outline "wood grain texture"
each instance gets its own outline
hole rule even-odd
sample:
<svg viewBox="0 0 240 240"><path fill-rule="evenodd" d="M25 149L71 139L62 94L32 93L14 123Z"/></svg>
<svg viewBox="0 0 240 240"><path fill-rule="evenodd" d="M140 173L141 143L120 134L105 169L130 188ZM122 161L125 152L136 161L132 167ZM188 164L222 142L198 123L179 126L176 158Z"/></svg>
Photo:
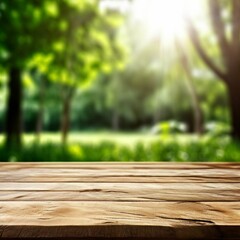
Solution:
<svg viewBox="0 0 240 240"><path fill-rule="evenodd" d="M14 181L38 181L38 178L47 181L48 180L61 178L63 182L66 179L73 179L90 178L96 179L111 178L125 178L126 182L132 178L143 178L141 179L156 178L163 180L167 182L172 179L177 178L179 183L179 179L189 178L194 179L194 178L201 179L205 178L210 179L218 180L225 179L233 179L239 183L240 177L240 169L223 169L225 168L217 169L164 169L160 168L146 169L113 169L109 168L97 169L78 169L74 168L70 169L40 168L28 168L26 169L8 170L2 169L0 172L0 178L1 182L5 181L9 182Z"/></svg>
<svg viewBox="0 0 240 240"><path fill-rule="evenodd" d="M164 239L192 239L192 236L206 238L212 234L212 238L224 235L224 239L228 239L232 235L228 231L229 227L236 231L235 237L240 237L238 229L239 229L240 213L239 204L233 203L205 203L201 202L195 203L178 202L174 203L119 203L113 202L108 204L96 202L62 202L1 202L0 207L1 223L7 225L13 226L14 232L8 229L3 231L2 237L31 237L34 232L40 231L41 237L76 237L80 235L83 237L104 237L107 231L107 237L132 237L133 231L136 237L164 237ZM49 231L48 226L55 230ZM73 232L68 230L69 227L73 229ZM147 230L148 226L151 231ZM27 227L24 231L24 226Z"/></svg>
<svg viewBox="0 0 240 240"><path fill-rule="evenodd" d="M45 177L49 176L53 177L57 177L59 176L63 177L76 176L89 176L96 177L94 176L103 177L114 177L112 176L119 177L129 177L140 176L149 177L147 176L156 177L199 177L197 176L205 177L209 176L214 177L235 177L240 178L240 169L204 169L204 171L201 169L164 169L158 168L148 169L142 168L144 169L113 169L109 168L101 169L78 169L74 168L70 169L41 168L38 169L34 168L30 169L6 170L1 170L0 174L4 177L8 177L10 173L11 174L15 174L22 177L26 176Z"/></svg>
<svg viewBox="0 0 240 240"><path fill-rule="evenodd" d="M42 168L52 168L56 169L61 168L66 169L71 168L80 169L84 168L89 169L109 169L107 168L114 169L143 169L141 168L148 169L158 168L165 169L204 169L209 168L216 169L221 168L228 169L226 168L235 169L240 169L240 165L237 163L211 163L205 162L193 163L189 163L167 162L168 163L160 162L162 163L156 162L137 162L139 163L133 162L121 162L123 163L115 162L87 162L89 163L81 162L74 162L66 163L58 162L60 163L50 162L43 163L39 162L27 163L28 162L16 163L8 163L0 162L0 169L13 169Z"/></svg>
<svg viewBox="0 0 240 240"><path fill-rule="evenodd" d="M7 176L0 176L0 182L5 183L11 182L26 183L99 183L120 183L124 182L133 183L180 183L178 182L185 183L220 183L218 182L225 183L240 183L240 177L230 177L232 176L224 177L214 177L208 176L188 177L190 176L182 177L158 177L146 176L148 177L140 176L118 177L112 176L101 177L97 176L71 176L65 177L67 176L61 177L62 176L55 177L49 176L45 177L27 176L17 176L13 173Z"/></svg>
<svg viewBox="0 0 240 240"><path fill-rule="evenodd" d="M187 184L183 183L87 183L37 183L33 184L29 183L8 183L7 185L4 183L0 183L0 201L8 201L6 200L15 201L59 201L57 200L66 201L137 201L141 202L146 201L152 202L153 201L202 201L238 201L240 198L240 183L204 183L200 184L192 183Z"/></svg>
<svg viewBox="0 0 240 240"><path fill-rule="evenodd" d="M240 164L230 164L220 163L216 164L202 163L191 164L159 163L25 163L0 163L0 239L57 239L104 240L108 239L125 240L161 239L166 240L240 240Z"/></svg>

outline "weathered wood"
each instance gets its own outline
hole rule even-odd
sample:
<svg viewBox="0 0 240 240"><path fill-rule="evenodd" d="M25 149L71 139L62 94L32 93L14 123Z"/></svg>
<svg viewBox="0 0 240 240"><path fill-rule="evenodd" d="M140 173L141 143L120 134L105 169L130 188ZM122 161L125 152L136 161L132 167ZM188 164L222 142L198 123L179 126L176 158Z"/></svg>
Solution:
<svg viewBox="0 0 240 240"><path fill-rule="evenodd" d="M158 177L150 177L152 176L144 177L139 176L135 177L120 177L106 176L108 177L89 176L63 177L59 176L57 177L53 177L49 176L45 178L41 177L29 176L16 176L12 175L10 176L0 177L0 182L6 183L10 182L29 183L65 183L63 182L70 183L75 183L73 182L80 183L119 183L123 182L134 183L180 183L178 182L187 183L220 183L218 182L225 183L240 183L240 178L236 177L213 177L209 176L201 177L202 176L196 177Z"/></svg>
<svg viewBox="0 0 240 240"><path fill-rule="evenodd" d="M199 169L163 169L159 168L149 169L117 169L117 170L109 168L103 169L62 169L46 168L48 169L40 168L34 168L32 169L21 169L17 170L1 171L0 174L3 177L7 177L11 174L15 174L16 176L23 177L30 176L46 178L47 177L78 177L82 176L103 177L158 177L207 177L209 176L217 178L220 177L235 177L240 178L240 169L203 169L205 170Z"/></svg>
<svg viewBox="0 0 240 240"><path fill-rule="evenodd" d="M201 202L195 203L182 202L168 203L118 203L80 202L62 202L1 202L0 207L1 225L7 225L11 224L12 228L3 229L2 237L12 237L25 238L34 236L43 237L107 237L111 238L118 237L131 237L142 238L147 237L169 239L202 239L206 238L213 239L227 239L240 238L240 231L239 227L240 217L239 203L205 203ZM233 237L229 231L229 227L233 228L235 232Z"/></svg>
<svg viewBox="0 0 240 240"><path fill-rule="evenodd" d="M230 164L220 163L216 164L204 163L188 164L160 163L36 163L0 163L0 239L54 239L107 240L111 239L120 240L161 240L240 240L240 164Z"/></svg>
<svg viewBox="0 0 240 240"><path fill-rule="evenodd" d="M81 169L109 169L107 168L114 169L154 169L158 168L163 169L202 169L211 168L216 169L220 168L229 169L227 168L234 169L240 169L240 164L236 163L221 163L223 162L215 163L202 162L194 163L188 163L170 162L164 163L166 162L137 162L139 163L133 162L125 162L121 163L117 162L74 162L66 163L58 162L60 163L52 162L41 163L37 162L31 163L26 162L18 163L8 163L0 162L0 169L13 169L42 168L52 168L56 169L61 168L66 169L70 168Z"/></svg>
<svg viewBox="0 0 240 240"><path fill-rule="evenodd" d="M185 183L126 183L63 183L37 183L33 184L29 183L0 183L0 201L8 201L6 200L15 201L59 201L57 200L66 201L139 201L137 202L152 201L192 201L239 201L240 197L240 183L233 183L229 184L225 183L206 183L198 184L190 183L186 185Z"/></svg>

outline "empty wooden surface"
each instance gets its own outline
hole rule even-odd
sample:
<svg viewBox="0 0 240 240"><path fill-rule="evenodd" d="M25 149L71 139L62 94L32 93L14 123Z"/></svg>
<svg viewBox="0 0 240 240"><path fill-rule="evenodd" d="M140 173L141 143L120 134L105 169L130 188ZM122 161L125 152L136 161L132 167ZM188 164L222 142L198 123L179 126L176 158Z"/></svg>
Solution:
<svg viewBox="0 0 240 240"><path fill-rule="evenodd" d="M240 240L240 164L218 164L198 163L194 164L164 163L0 163L0 239L100 239L125 239L194 240Z"/></svg>

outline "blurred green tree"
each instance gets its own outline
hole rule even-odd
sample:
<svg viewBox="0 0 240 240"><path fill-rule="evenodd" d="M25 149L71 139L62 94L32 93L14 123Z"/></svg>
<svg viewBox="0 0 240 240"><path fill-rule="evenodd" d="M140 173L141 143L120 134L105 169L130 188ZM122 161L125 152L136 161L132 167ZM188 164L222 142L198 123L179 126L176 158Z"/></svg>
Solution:
<svg viewBox="0 0 240 240"><path fill-rule="evenodd" d="M55 44L54 57L50 67L50 78L60 86L61 90L61 99L62 105L61 124L62 142L64 145L67 141L68 134L70 127L71 104L76 92L80 88L84 88L90 85L100 72L110 72L113 68L117 69L122 67L124 63L124 50L122 45L118 41L117 34L117 30L123 20L121 14L117 12L103 12L99 10L98 1L88 1L82 2L81 8L78 7L78 1L74 1L71 5L61 6L60 11L64 11L65 18L69 19L65 35Z"/></svg>
<svg viewBox="0 0 240 240"><path fill-rule="evenodd" d="M189 21L189 34L192 41L193 45L201 58L206 64L216 75L219 79L223 80L226 85L228 90L231 113L232 125L232 135L233 139L240 140L240 79L240 39L239 41L240 33L240 1L238 0L224 1L208 0L209 11L209 15L212 25L213 31L216 37L218 44L222 66L222 68L216 64L204 47L203 43L202 43L200 34L195 26ZM229 12L227 14L223 14L224 10ZM228 29L231 29L229 34Z"/></svg>
<svg viewBox="0 0 240 240"><path fill-rule="evenodd" d="M56 3L59 1L45 0L37 0L33 1L21 0L13 1L3 0L0 4L0 65L4 66L8 74L8 97L6 111L6 142L7 146L21 146L22 120L22 94L23 90L22 79L22 74L29 60L35 54L39 52L48 52L52 43L58 39L62 32L59 22L59 13Z"/></svg>

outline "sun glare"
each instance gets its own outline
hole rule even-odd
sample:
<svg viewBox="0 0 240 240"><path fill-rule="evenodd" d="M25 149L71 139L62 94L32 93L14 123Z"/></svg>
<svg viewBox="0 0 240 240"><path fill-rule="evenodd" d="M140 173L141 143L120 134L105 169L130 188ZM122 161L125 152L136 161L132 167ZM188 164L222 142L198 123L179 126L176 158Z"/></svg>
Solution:
<svg viewBox="0 0 240 240"><path fill-rule="evenodd" d="M168 45L177 38L184 38L185 32L185 23L187 18L193 21L198 18L203 8L202 5L203 0L136 0L133 6L133 13L134 17L143 22L146 27L147 27L149 34L155 35L159 35Z"/></svg>

